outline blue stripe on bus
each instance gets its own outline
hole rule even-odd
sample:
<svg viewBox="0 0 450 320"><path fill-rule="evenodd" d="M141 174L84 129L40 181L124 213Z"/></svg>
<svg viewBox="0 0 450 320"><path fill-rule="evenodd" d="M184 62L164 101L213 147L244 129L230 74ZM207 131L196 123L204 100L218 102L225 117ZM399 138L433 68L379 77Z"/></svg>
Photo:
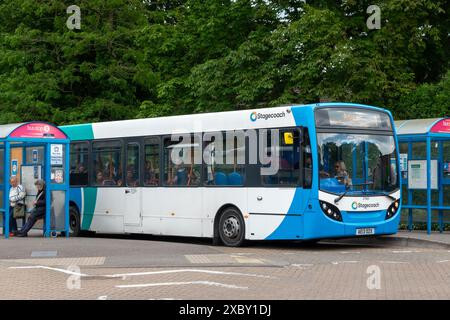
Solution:
<svg viewBox="0 0 450 320"><path fill-rule="evenodd" d="M302 197L302 188L296 188L294 196L290 207L286 215L280 225L276 228L274 232L267 237L266 240L289 239L298 239L302 238L303 228L303 216L299 216L298 214L302 214L303 210L301 207L302 201L301 197ZM291 214L297 214L295 215L289 215Z"/></svg>

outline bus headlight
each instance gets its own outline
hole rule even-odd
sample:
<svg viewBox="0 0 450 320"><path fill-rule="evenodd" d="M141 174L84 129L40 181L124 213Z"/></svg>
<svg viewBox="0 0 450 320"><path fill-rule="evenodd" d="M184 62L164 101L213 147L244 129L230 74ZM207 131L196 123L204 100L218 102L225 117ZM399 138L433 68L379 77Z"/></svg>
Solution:
<svg viewBox="0 0 450 320"><path fill-rule="evenodd" d="M392 218L397 213L400 206L399 200L396 200L391 204L387 210L387 211L386 215L385 220Z"/></svg>
<svg viewBox="0 0 450 320"><path fill-rule="evenodd" d="M324 214L326 215L330 218L334 220L342 222L342 216L338 208L335 206L327 202L321 201L319 201L320 206Z"/></svg>

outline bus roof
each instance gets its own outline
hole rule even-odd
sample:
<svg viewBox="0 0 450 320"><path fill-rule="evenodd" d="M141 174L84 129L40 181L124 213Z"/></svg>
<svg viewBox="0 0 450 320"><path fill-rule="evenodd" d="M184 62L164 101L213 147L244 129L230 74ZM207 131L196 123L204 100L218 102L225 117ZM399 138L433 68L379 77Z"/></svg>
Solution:
<svg viewBox="0 0 450 320"><path fill-rule="evenodd" d="M298 126L293 111L300 109L309 109L311 118L316 107L337 107L350 106L368 108L382 111L386 111L380 108L360 104L348 103L336 103L328 102L304 105L292 104L269 108L254 109L208 113L202 113L186 115L179 115L154 118L148 118L92 123L61 126L60 128L73 140L85 140L140 136L181 134L192 132L208 132L234 130L241 130L261 128L285 127Z"/></svg>

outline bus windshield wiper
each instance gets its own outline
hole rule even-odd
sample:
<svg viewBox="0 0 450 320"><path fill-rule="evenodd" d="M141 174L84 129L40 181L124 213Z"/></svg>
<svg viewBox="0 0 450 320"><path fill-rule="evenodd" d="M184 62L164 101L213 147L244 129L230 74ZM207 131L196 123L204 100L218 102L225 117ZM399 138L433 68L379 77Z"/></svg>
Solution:
<svg viewBox="0 0 450 320"><path fill-rule="evenodd" d="M398 200L397 199L389 194L385 192L381 191L380 192L382 195L387 197L394 201Z"/></svg>
<svg viewBox="0 0 450 320"><path fill-rule="evenodd" d="M336 198L334 199L334 203L337 204L350 190L350 188L347 184L346 186L346 190Z"/></svg>
<svg viewBox="0 0 450 320"><path fill-rule="evenodd" d="M358 186L363 186L372 184L372 182L364 182L366 183L354 184L353 184L350 186L347 185L346 187L346 191L339 195L334 201L335 205L336 204L349 192L351 188L349 187Z"/></svg>

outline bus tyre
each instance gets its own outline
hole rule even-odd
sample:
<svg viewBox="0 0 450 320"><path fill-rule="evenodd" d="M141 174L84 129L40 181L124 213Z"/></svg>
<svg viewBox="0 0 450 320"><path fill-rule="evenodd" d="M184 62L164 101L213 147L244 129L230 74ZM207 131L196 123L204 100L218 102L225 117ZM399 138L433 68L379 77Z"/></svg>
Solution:
<svg viewBox="0 0 450 320"><path fill-rule="evenodd" d="M69 214L69 226L70 236L74 236L75 237L80 235L80 227L81 229L80 220L80 216L77 209L74 207L70 207Z"/></svg>
<svg viewBox="0 0 450 320"><path fill-rule="evenodd" d="M219 232L220 238L224 245L232 247L237 247L242 245L245 239L245 224L241 214L236 208L229 208L224 211L220 218L219 225Z"/></svg>

